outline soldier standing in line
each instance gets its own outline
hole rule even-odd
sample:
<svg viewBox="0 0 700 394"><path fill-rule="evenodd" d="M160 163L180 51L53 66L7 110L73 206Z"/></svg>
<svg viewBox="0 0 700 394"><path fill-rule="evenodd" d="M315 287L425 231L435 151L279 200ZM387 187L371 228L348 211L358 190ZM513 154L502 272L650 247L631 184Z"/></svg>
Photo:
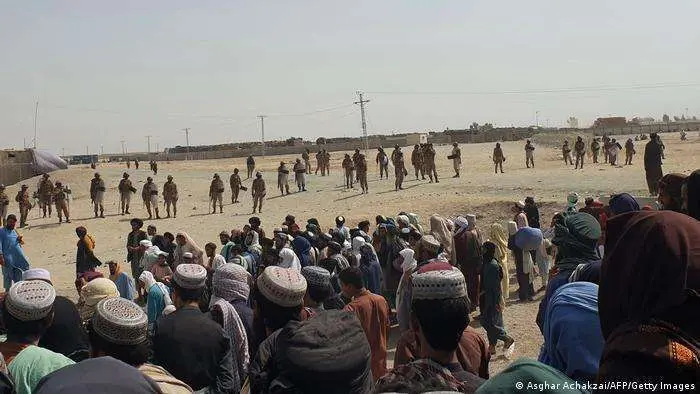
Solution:
<svg viewBox="0 0 700 394"><path fill-rule="evenodd" d="M281 161L279 166L277 170L278 170L278 180L277 184L282 196L285 196L285 190L287 195L290 195L288 180L290 172L285 162Z"/></svg>
<svg viewBox="0 0 700 394"><path fill-rule="evenodd" d="M428 183L433 183L433 179L437 183L439 183L438 176L436 171L435 160L436 153L432 143L426 144L424 154L423 154L425 166L425 170L429 176L430 182Z"/></svg>
<svg viewBox="0 0 700 394"><path fill-rule="evenodd" d="M593 160L593 163L598 163L598 158L600 150L600 143L599 139L594 137L593 141L591 143L591 148Z"/></svg>
<svg viewBox="0 0 700 394"><path fill-rule="evenodd" d="M127 169L130 169L131 165L131 163L130 159L127 159L126 162Z"/></svg>
<svg viewBox="0 0 700 394"><path fill-rule="evenodd" d="M366 158L364 154L359 154L356 166L356 171L359 183L361 187L364 194L368 194L367 171L367 163Z"/></svg>
<svg viewBox="0 0 700 394"><path fill-rule="evenodd" d="M59 220L59 224L63 222L63 215L66 219L65 223L71 223L69 216L68 199L67 193L63 186L61 182L56 182L55 187L53 190L53 195L56 209Z"/></svg>
<svg viewBox="0 0 700 394"><path fill-rule="evenodd" d="M239 169L235 168L232 175L230 177L230 185L232 192L232 203L239 203L238 199L240 188L242 184L241 177L240 179L239 173Z"/></svg>
<svg viewBox="0 0 700 394"><path fill-rule="evenodd" d="M256 177L253 181L252 185L251 190L253 201L253 212L254 214L257 208L259 214L261 212L264 198L266 194L266 186L261 172L257 172Z"/></svg>
<svg viewBox="0 0 700 394"><path fill-rule="evenodd" d="M354 176L353 177L354 166L353 161L349 154L345 154L344 160L342 162L342 168L344 169L345 179L345 189L353 188Z"/></svg>
<svg viewBox="0 0 700 394"><path fill-rule="evenodd" d="M250 179L254 171L255 167L255 161L252 155L249 155L246 161L247 169L247 178L245 179Z"/></svg>
<svg viewBox="0 0 700 394"><path fill-rule="evenodd" d="M155 176L158 172L158 166L157 161L153 160L152 163L152 170Z"/></svg>
<svg viewBox="0 0 700 394"><path fill-rule="evenodd" d="M395 191L403 190L402 186L405 175L407 175L407 171L405 167L405 163L403 153L398 146L392 154L392 163L395 168Z"/></svg>
<svg viewBox="0 0 700 394"><path fill-rule="evenodd" d="M534 169L534 155L535 147L532 145L531 140L527 140L526 143L525 148L526 160L526 164L527 168L530 168L531 164Z"/></svg>
<svg viewBox="0 0 700 394"><path fill-rule="evenodd" d="M424 166L423 161L423 156L421 148L423 148L420 145L416 144L412 152L411 159L411 163L414 168L415 172L416 180L420 179L419 178L419 172L423 180L425 180L425 174L423 166Z"/></svg>
<svg viewBox="0 0 700 394"><path fill-rule="evenodd" d="M382 147L378 147L378 152L376 158L376 163L378 164L380 171L380 179L384 178L385 175L388 180L388 166L389 160L387 155Z"/></svg>
<svg viewBox="0 0 700 394"><path fill-rule="evenodd" d="M577 141L575 142L574 147L576 158L576 165L575 169L578 169L580 164L580 168L583 169L585 153L585 144L581 136L577 137Z"/></svg>
<svg viewBox="0 0 700 394"><path fill-rule="evenodd" d="M609 155L610 143L610 139L611 138L606 135L605 134L602 138L603 145L604 161L607 164L609 161L610 156Z"/></svg>
<svg viewBox="0 0 700 394"><path fill-rule="evenodd" d="M135 170L136 168L138 171L139 167L139 163L138 159L134 159Z"/></svg>
<svg viewBox="0 0 700 394"><path fill-rule="evenodd" d="M123 173L123 177L118 186L118 190L120 194L121 215L130 214L129 209L131 198L131 194L137 190L133 186L132 182L129 178L129 173Z"/></svg>
<svg viewBox="0 0 700 394"><path fill-rule="evenodd" d="M499 167L502 174L503 172L504 174L503 167L503 163L506 159L505 157L502 149L500 143L496 143L496 147L494 148L493 155L493 159L495 166L495 173L498 174L498 173Z"/></svg>
<svg viewBox="0 0 700 394"><path fill-rule="evenodd" d="M20 214L20 228L25 228L28 215L31 208L31 202L30 197L28 191L28 186L26 185L22 185L20 190L16 196L15 199L19 206Z"/></svg>
<svg viewBox="0 0 700 394"><path fill-rule="evenodd" d="M571 157L571 149L569 145L568 140L565 140L563 145L562 148L562 153L565 164L574 165L573 161Z"/></svg>
<svg viewBox="0 0 700 394"><path fill-rule="evenodd" d="M155 210L156 215L156 219L160 219L158 205L158 190L157 186L153 181L153 177L147 177L147 181L144 185L142 191L142 198L146 207L149 216L148 219L152 219L152 210Z"/></svg>
<svg viewBox="0 0 700 394"><path fill-rule="evenodd" d="M48 211L48 217L50 218L52 214L52 198L54 194L54 187L52 182L48 174L43 174L42 179L39 184L38 189L39 204L42 210L43 214L43 218L47 218L47 209Z"/></svg>
<svg viewBox="0 0 700 394"><path fill-rule="evenodd" d="M455 142L454 144L453 142L453 147L452 154L450 155L453 162L453 166L455 173L456 174L452 177L455 178L459 178L460 176L461 158L461 150L458 145L459 144Z"/></svg>
<svg viewBox="0 0 700 394"><path fill-rule="evenodd" d="M171 214L171 204L173 209L173 217L177 217L177 210L178 192L176 183L174 183L172 175L168 175L167 180L164 184L163 189L163 194L167 216L169 219Z"/></svg>
<svg viewBox="0 0 700 394"><path fill-rule="evenodd" d="M320 169L322 177L323 176L325 176L324 159L323 153L320 149L316 154L317 168L316 166L315 174L317 175Z"/></svg>
<svg viewBox="0 0 700 394"><path fill-rule="evenodd" d="M330 175L330 163L331 157L329 151L328 153L325 149L323 150L324 154L324 166L327 175Z"/></svg>
<svg viewBox="0 0 700 394"><path fill-rule="evenodd" d="M216 214L216 206L218 201L220 213L223 213L223 201L224 185L218 174L215 173L213 177L212 181L210 185L209 196L212 203L213 210L211 214Z"/></svg>
<svg viewBox="0 0 700 394"><path fill-rule="evenodd" d="M305 184L305 175L307 171L305 164L299 159L297 159L293 167L293 172L294 170L296 184L299 192L306 191Z"/></svg>
<svg viewBox="0 0 700 394"><path fill-rule="evenodd" d="M6 188L4 184L0 184L0 227L4 227L6 223L6 218L8 214L8 209L10 202L9 198L5 192Z"/></svg>
<svg viewBox="0 0 700 394"><path fill-rule="evenodd" d="M306 173L309 174L311 173L310 156L310 150L307 148L302 154L302 158L305 166L306 168Z"/></svg>
<svg viewBox="0 0 700 394"><path fill-rule="evenodd" d="M94 217L97 218L98 216L98 210L99 212L99 217L104 219L104 196L106 189L104 181L101 177L99 173L95 173L94 177L91 181L90 191L90 195L94 208Z"/></svg>
<svg viewBox="0 0 700 394"><path fill-rule="evenodd" d="M625 149L626 157L625 165L632 165L632 161L633 157L636 152L634 148L634 144L631 138L629 138L626 143L625 145Z"/></svg>
<svg viewBox="0 0 700 394"><path fill-rule="evenodd" d="M356 148L354 153L352 156L352 163L354 168L358 167L357 166L357 162L361 153L359 148ZM355 181L358 182L359 182L359 177L355 171Z"/></svg>

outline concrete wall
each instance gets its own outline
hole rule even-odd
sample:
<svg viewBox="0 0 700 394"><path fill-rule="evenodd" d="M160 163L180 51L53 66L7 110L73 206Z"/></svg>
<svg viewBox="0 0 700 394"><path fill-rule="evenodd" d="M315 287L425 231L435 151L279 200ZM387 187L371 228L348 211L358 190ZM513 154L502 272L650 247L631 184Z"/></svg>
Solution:
<svg viewBox="0 0 700 394"><path fill-rule="evenodd" d="M23 150L21 151L12 150L8 151L0 151L0 183L7 185L14 184L34 176L34 167L32 163L33 158L30 150Z"/></svg>

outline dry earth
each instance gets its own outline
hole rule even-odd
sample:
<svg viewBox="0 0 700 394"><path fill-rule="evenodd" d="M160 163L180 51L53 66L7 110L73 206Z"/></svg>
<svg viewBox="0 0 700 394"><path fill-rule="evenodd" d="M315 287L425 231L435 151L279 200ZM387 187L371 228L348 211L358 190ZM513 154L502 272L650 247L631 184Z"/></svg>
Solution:
<svg viewBox="0 0 700 394"><path fill-rule="evenodd" d="M266 229L279 226L286 214L293 213L300 223L315 216L324 227L331 227L335 215L344 215L352 225L364 219L372 220L378 214L393 216L402 211L416 212L425 224L430 214L437 213L447 216L470 213L476 213L483 228L495 221L505 221L511 218L509 209L512 201L533 195L541 206L542 223L548 223L553 213L563 208L566 194L573 190L582 195L604 196L623 191L642 196L647 195L642 162L643 142L637 142L637 155L632 166L592 165L589 158L583 171L564 165L556 148L539 145L535 153L536 169L525 169L523 142L507 142L502 145L506 155L505 174L494 174L491 159L493 144L473 144L461 146L463 154L463 173L461 178L453 179L452 163L446 159L451 146L438 147L438 171L441 177L439 185L414 180L411 169L404 191L394 192L393 179L379 181L376 166L370 161L370 193L362 196L357 190L344 190L340 166L343 155L337 151L332 154L332 174L325 177L310 175L307 184L308 192L280 197L276 191L276 168L280 160L293 161L293 156L258 158L268 186L268 198L260 216ZM126 236L130 229L128 217L118 215L118 198L116 187L126 167L116 164L104 164L98 170L107 182L106 219L93 219L88 190L93 171L88 168L75 167L51 174L53 180L69 184L73 188L72 214L73 224L58 225L56 217L41 219L37 208L30 213L30 227L20 230L26 242L25 249L33 267L45 267L51 271L59 293L76 298L74 287L75 226L85 225L97 241L96 254L103 260L124 260ZM252 209L250 194L244 193L239 204L224 206L224 214L208 215L207 194L212 173L216 172L226 179L235 167L245 171L244 159L224 160L159 163L160 173L154 178L161 189L167 175L173 175L180 191L180 213L178 218L148 221L158 227L159 232L187 231L202 247L208 241L218 242L219 231L240 228L246 223ZM516 340L516 356L537 357L541 336L534 322L539 303L516 303L517 296L512 292L504 317L507 329ZM694 131L687 142L680 142L678 134L665 134L666 158L663 171L688 173L700 167L700 140ZM139 189L150 172L142 166L140 170L130 169L129 173ZM502 369L507 363L500 351L490 364L493 372ZM146 212L141 203L136 202L131 211L144 218ZM33 192L39 179L25 181ZM8 187L8 194L13 198L19 185ZM410 147L405 147L406 157L410 157ZM17 209L13 202L11 212Z"/></svg>

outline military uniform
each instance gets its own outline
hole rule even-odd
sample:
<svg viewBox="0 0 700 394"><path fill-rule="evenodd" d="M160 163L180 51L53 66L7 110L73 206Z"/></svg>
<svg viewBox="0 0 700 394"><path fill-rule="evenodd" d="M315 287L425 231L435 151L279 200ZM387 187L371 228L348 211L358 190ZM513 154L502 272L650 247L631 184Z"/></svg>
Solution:
<svg viewBox="0 0 700 394"><path fill-rule="evenodd" d="M604 163L608 163L610 158L609 152L611 139L606 135L605 134L602 138L603 146L603 151L605 159Z"/></svg>
<svg viewBox="0 0 700 394"><path fill-rule="evenodd" d="M500 143L497 143L495 149L494 147L493 155L493 159L495 166L495 173L497 174L500 167L500 172L503 173L503 162L505 161L505 157L502 149L500 145Z"/></svg>
<svg viewBox="0 0 700 394"><path fill-rule="evenodd" d="M571 149L569 146L568 141L565 141L565 142L562 147L562 153L565 164L574 165L573 161L571 157Z"/></svg>
<svg viewBox="0 0 700 394"><path fill-rule="evenodd" d="M155 210L157 220L160 219L158 207L158 189L156 185L150 177L144 185L142 191L142 198L146 207L150 219L152 219L152 210Z"/></svg>
<svg viewBox="0 0 700 394"><path fill-rule="evenodd" d="M293 172L294 170L296 184L298 188L298 191L306 191L305 184L305 176L307 169L305 165L301 160L297 159L297 160L293 167Z"/></svg>
<svg viewBox="0 0 700 394"><path fill-rule="evenodd" d="M525 146L526 162L527 169L528 168L530 168L531 164L534 169L534 152L535 148L529 140L528 140Z"/></svg>
<svg viewBox="0 0 700 394"><path fill-rule="evenodd" d="M367 172L367 163L365 155L359 154L358 161L356 165L356 170L358 181L364 193L368 193Z"/></svg>
<svg viewBox="0 0 700 394"><path fill-rule="evenodd" d="M163 184L163 195L167 216L170 217L171 213L171 205L173 209L173 216L177 218L177 210L178 192L176 183L173 181L171 176L169 176L167 181Z"/></svg>
<svg viewBox="0 0 700 394"><path fill-rule="evenodd" d="M118 188L120 195L121 215L130 214L129 210L131 198L131 195L135 190L131 181L128 177L128 174L124 174L125 176L120 182Z"/></svg>
<svg viewBox="0 0 700 394"><path fill-rule="evenodd" d="M584 164L585 150L585 144L581 138L579 136L574 146L575 153L576 157L576 169L580 168L582 169Z"/></svg>
<svg viewBox="0 0 700 394"><path fill-rule="evenodd" d="M452 156L453 166L455 172L455 176L453 177L458 178L460 175L460 168L462 163L461 160L461 151L460 149L456 144L453 148L451 156Z"/></svg>
<svg viewBox="0 0 700 394"><path fill-rule="evenodd" d="M290 192L289 191L288 177L289 179L289 170L285 162L281 162L278 168L278 188L283 196L286 190L287 196Z"/></svg>
<svg viewBox="0 0 700 394"><path fill-rule="evenodd" d="M46 218L48 209L48 216L51 217L52 211L52 198L54 194L54 187L48 175L44 175L43 179L40 181L37 192L39 199L39 204L41 208L43 213L43 217Z"/></svg>
<svg viewBox="0 0 700 394"><path fill-rule="evenodd" d="M392 163L395 168L395 191L403 190L402 184L405 176L407 173L403 156L403 152L398 149L392 153Z"/></svg>
<svg viewBox="0 0 700 394"><path fill-rule="evenodd" d="M344 159L342 163L342 166L344 170L345 176L345 188L348 189L353 188L354 177L353 173L354 169L354 165L349 155L346 154Z"/></svg>
<svg viewBox="0 0 700 394"><path fill-rule="evenodd" d="M31 204L30 197L28 191L28 187L24 184L21 189L15 197L15 201L18 203L20 212L20 227L25 227L28 215L31 208Z"/></svg>
<svg viewBox="0 0 700 394"><path fill-rule="evenodd" d="M423 180L425 180L424 164L423 153L420 146L417 144L412 152L411 159L411 163L414 168L416 180L420 179L419 178L419 173Z"/></svg>
<svg viewBox="0 0 700 394"><path fill-rule="evenodd" d="M438 176L436 170L435 163L435 159L436 153L434 149L432 144L426 144L423 154L424 159L425 171L428 175L430 179L430 184L434 181L439 184Z"/></svg>
<svg viewBox="0 0 700 394"><path fill-rule="evenodd" d="M304 163L306 170L306 174L310 174L311 165L310 164L310 153L308 149L306 151L302 153L302 159Z"/></svg>
<svg viewBox="0 0 700 394"><path fill-rule="evenodd" d="M232 193L232 203L237 203L240 190L240 189L242 182L237 169L235 169L233 174L230 177L230 185Z"/></svg>
<svg viewBox="0 0 700 394"><path fill-rule="evenodd" d="M5 186L0 184L0 227L4 227L6 223L5 221L8 214L8 209L10 202L9 198L5 192Z"/></svg>
<svg viewBox="0 0 700 394"><path fill-rule="evenodd" d="M98 211L100 212L99 217L103 218L104 218L104 195L106 190L104 181L99 174L95 174L95 177L91 180L90 193L91 199L93 203L94 209L95 218L98 218Z"/></svg>
<svg viewBox="0 0 700 394"><path fill-rule="evenodd" d="M324 166L326 173L326 174L330 175L330 160L331 158L330 153L329 153L324 149L323 153L324 157Z"/></svg>
<svg viewBox="0 0 700 394"><path fill-rule="evenodd" d="M70 223L68 201L68 196L66 191L60 182L57 182L54 191L54 199L57 213L59 220L60 224L64 215L66 219L66 223Z"/></svg>
<svg viewBox="0 0 700 394"><path fill-rule="evenodd" d="M628 139L625 145L625 149L626 157L625 165L632 165L632 161L633 157L636 152L634 148L634 144L632 140Z"/></svg>
<svg viewBox="0 0 700 394"><path fill-rule="evenodd" d="M255 168L255 161L252 155L248 157L246 161L247 169L247 179L250 179L252 176L253 172Z"/></svg>
<svg viewBox="0 0 700 394"><path fill-rule="evenodd" d="M220 213L223 213L223 200L224 186L223 182L217 174L215 174L210 185L209 196L212 203L213 209L212 214L216 212L216 206L218 201Z"/></svg>
<svg viewBox="0 0 700 394"><path fill-rule="evenodd" d="M376 163L378 164L380 171L380 179L384 178L385 175L388 180L388 167L389 159L385 152L382 148L378 148L378 153L376 157Z"/></svg>
<svg viewBox="0 0 700 394"><path fill-rule="evenodd" d="M261 213L264 198L266 194L266 187L265 183L261 175L256 177L256 178L253 182L251 187L251 191L253 199L253 213L255 213L256 209Z"/></svg>
<svg viewBox="0 0 700 394"><path fill-rule="evenodd" d="M321 171L321 175L325 177L325 158L322 151L318 151L316 155L317 165L316 169L315 174L318 174L319 170Z"/></svg>
<svg viewBox="0 0 700 394"><path fill-rule="evenodd" d="M591 143L591 148L593 160L593 163L598 163L598 158L600 150L600 144L598 140L594 138L594 139Z"/></svg>
<svg viewBox="0 0 700 394"><path fill-rule="evenodd" d="M361 154L359 149L355 149L355 151L353 155L352 156L352 164L355 169L356 169L359 158L360 154ZM358 182L359 182L359 178L356 172L355 173L355 181Z"/></svg>

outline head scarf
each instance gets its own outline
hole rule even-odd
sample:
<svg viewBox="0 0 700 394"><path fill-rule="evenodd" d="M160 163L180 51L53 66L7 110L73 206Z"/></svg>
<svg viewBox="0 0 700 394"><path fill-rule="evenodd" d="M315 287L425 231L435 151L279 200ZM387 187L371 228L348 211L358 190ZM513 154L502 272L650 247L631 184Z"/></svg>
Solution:
<svg viewBox="0 0 700 394"><path fill-rule="evenodd" d="M184 237L185 241L185 245L181 245L178 243L174 251L175 265L176 266L184 262L184 253L192 253L193 257L191 264L198 264L203 265L203 260L204 252L192 239L187 233L183 232L177 232L176 238L180 236Z"/></svg>
<svg viewBox="0 0 700 394"><path fill-rule="evenodd" d="M294 251L288 248L282 248L279 252L279 257L281 261L278 265L278 267L295 269L297 272L301 272L301 265L300 261L294 252Z"/></svg>
<svg viewBox="0 0 700 394"><path fill-rule="evenodd" d="M682 201L681 189L686 180L687 176L683 174L675 173L667 174L662 177L658 184L659 194L664 193L670 196L672 201L671 206L664 206L663 209L679 212L681 211Z"/></svg>
<svg viewBox="0 0 700 394"><path fill-rule="evenodd" d="M638 211L641 209L637 201L630 194L626 193L622 193L611 196L609 202L609 206L611 211L613 215L621 214L627 212Z"/></svg>
<svg viewBox="0 0 700 394"><path fill-rule="evenodd" d="M454 220L455 228L455 235L458 235L462 233L467 230L468 230L469 224L466 218L462 217L463 216L459 216Z"/></svg>
<svg viewBox="0 0 700 394"><path fill-rule="evenodd" d="M359 263L362 257L361 252L361 247L366 243L363 237L358 236L352 239L352 252L355 256L358 263Z"/></svg>
<svg viewBox="0 0 700 394"><path fill-rule="evenodd" d="M505 259L507 259L508 245L508 235L506 231L502 225L498 223L493 223L490 228L490 239L496 246L496 257L500 262L504 262Z"/></svg>
<svg viewBox="0 0 700 394"><path fill-rule="evenodd" d="M163 295L163 301L165 306L173 304L172 300L170 296L170 292L166 286L161 282L156 281L153 275L150 271L143 271L139 277L139 281L143 282L146 290L150 293L150 290L154 285L159 287L160 290Z"/></svg>
<svg viewBox="0 0 700 394"><path fill-rule="evenodd" d="M259 233L254 230L250 230L248 234L250 237L251 235L251 239L249 242L246 238L245 245L249 252L253 253L262 254L262 248L259 242Z"/></svg>
<svg viewBox="0 0 700 394"><path fill-rule="evenodd" d="M122 273L122 267L121 263L117 262L110 262L111 265L112 263L116 265L116 268L114 274L109 276L109 279L113 281L114 282L116 282L119 277Z"/></svg>
<svg viewBox="0 0 700 394"><path fill-rule="evenodd" d="M292 242L294 250L299 258L302 267L313 265L314 262L311 253L311 243L305 238L301 236L296 236Z"/></svg>
<svg viewBox="0 0 700 394"><path fill-rule="evenodd" d="M408 216L406 215L398 215L396 219L397 224L401 227L408 227L410 224L410 220Z"/></svg>
<svg viewBox="0 0 700 394"><path fill-rule="evenodd" d="M232 265L215 271L212 280L212 297L210 301L210 308L216 305L221 309L223 318L223 328L231 340L231 347L235 352L242 356L237 358L238 364L238 370L241 375L246 377L250 360L250 351L248 347L248 341L246 329L241 319L236 310L231 303L233 301L243 299L247 300L250 291L248 283L249 274L238 266ZM243 277L246 281L240 281Z"/></svg>
<svg viewBox="0 0 700 394"><path fill-rule="evenodd" d="M93 316L97 303L103 299L113 297L119 297L120 295L118 290L114 282L106 278L100 277L90 281L81 289L78 304L78 310L83 321L87 321Z"/></svg>
<svg viewBox="0 0 700 394"><path fill-rule="evenodd" d="M93 251L96 245L95 241L93 237L87 233L87 229L85 227L81 226L76 228L76 233L79 238L79 240L77 244L79 246L81 242L84 242L84 244L87 248L89 251Z"/></svg>
<svg viewBox="0 0 700 394"><path fill-rule="evenodd" d="M63 355L34 345L30 345L17 354L16 356L8 366L9 373L15 385L15 389L17 393L30 393L34 392L37 385L43 377L53 372L66 366L74 364L74 361Z"/></svg>
<svg viewBox="0 0 700 394"><path fill-rule="evenodd" d="M560 287L554 294L548 303L543 326L544 343L539 361L551 366L580 382L594 381L597 374L599 361L603 351L604 341L600 328L600 322L598 314L598 285L587 282L573 282Z"/></svg>
<svg viewBox="0 0 700 394"><path fill-rule="evenodd" d="M602 233L600 224L593 216L587 213L579 212L565 213L561 219L557 220L555 227L555 235L551 242L557 246L557 254L555 264L559 271L568 275L580 264L584 264L599 259L596 250L597 243Z"/></svg>
<svg viewBox="0 0 700 394"><path fill-rule="evenodd" d="M683 327L688 313L698 317L697 308L677 308L700 298L700 222L685 215L667 211L640 211L616 216L608 221L605 258L602 265L599 302L602 331L606 338L617 328L626 322L642 323L652 318L662 318L686 331L700 332L697 326L700 319L695 320L692 327Z"/></svg>
<svg viewBox="0 0 700 394"><path fill-rule="evenodd" d="M543 384L558 385L562 388L565 383L570 387L569 392L574 393L586 393L589 391L580 390L576 390L574 381L569 378L561 372L547 365L534 360L523 358L511 364L499 374L489 379L477 389L476 394L487 393L509 393L513 392L515 387L519 387L522 383L526 385L530 383L538 385ZM559 392L553 389L548 392Z"/></svg>
<svg viewBox="0 0 700 394"><path fill-rule="evenodd" d="M453 237L448 220L445 219L439 215L435 214L430 217L430 225L431 229L430 232L440 243L447 254L448 255L452 255L453 247Z"/></svg>
<svg viewBox="0 0 700 394"><path fill-rule="evenodd" d="M687 203L687 214L697 220L700 220L700 170L696 170L687 177L686 181Z"/></svg>

